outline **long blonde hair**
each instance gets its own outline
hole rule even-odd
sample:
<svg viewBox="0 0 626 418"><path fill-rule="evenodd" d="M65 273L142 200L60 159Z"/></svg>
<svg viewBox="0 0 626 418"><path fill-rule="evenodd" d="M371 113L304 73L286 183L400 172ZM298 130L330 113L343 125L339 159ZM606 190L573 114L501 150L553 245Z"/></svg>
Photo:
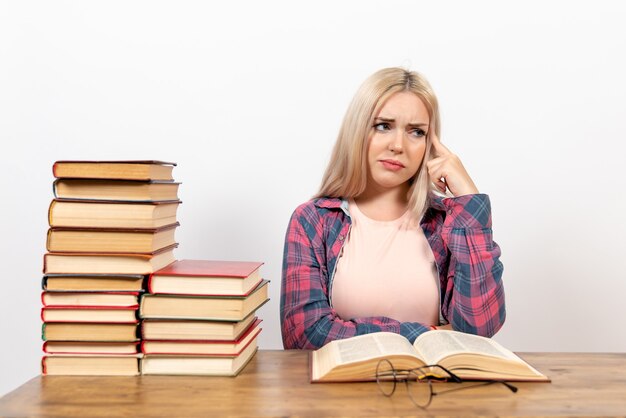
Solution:
<svg viewBox="0 0 626 418"><path fill-rule="evenodd" d="M428 206L429 193L433 188L427 172L426 162L432 157L430 134L440 135L440 121L438 101L428 81L418 73L395 67L379 70L364 81L353 98L347 110L319 190L315 197L356 198L365 191L367 179L367 146L374 119L388 98L396 93L407 91L416 94L423 102L429 112L429 127L426 142L426 151L421 165L412 179L408 194L409 208L420 218Z"/></svg>

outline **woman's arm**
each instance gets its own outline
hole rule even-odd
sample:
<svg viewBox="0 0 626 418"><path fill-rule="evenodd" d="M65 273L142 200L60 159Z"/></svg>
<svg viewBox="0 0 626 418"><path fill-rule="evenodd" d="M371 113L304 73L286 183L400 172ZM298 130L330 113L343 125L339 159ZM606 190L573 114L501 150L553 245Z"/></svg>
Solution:
<svg viewBox="0 0 626 418"><path fill-rule="evenodd" d="M492 227L490 200L486 194L475 194L444 199L442 203L446 208L447 215L442 228L442 239L450 254L450 258L442 308L442 313L455 330L490 337L500 329L505 320L505 300L502 280L503 266L499 259L501 252L499 247L492 239Z"/></svg>
<svg viewBox="0 0 626 418"><path fill-rule="evenodd" d="M385 331L400 333L412 342L419 335L428 330L428 326L417 323L404 323L385 317L360 318L348 321L342 320L330 306L329 302L328 275L332 273L326 270L326 244L324 238L323 222L313 206L305 204L296 209L290 220L285 240L281 289L281 328L284 348L316 349L333 340L374 332Z"/></svg>

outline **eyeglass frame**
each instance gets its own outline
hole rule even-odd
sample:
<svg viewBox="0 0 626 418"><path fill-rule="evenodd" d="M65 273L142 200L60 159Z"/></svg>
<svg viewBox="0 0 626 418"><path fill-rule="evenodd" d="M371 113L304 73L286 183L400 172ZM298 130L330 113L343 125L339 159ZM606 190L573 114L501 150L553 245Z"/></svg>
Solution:
<svg viewBox="0 0 626 418"><path fill-rule="evenodd" d="M420 408L425 409L429 407L432 402L433 397L450 392L498 383L502 384L515 394L518 390L518 388L506 381L496 379L484 381L473 385L449 389L435 392L432 386L432 381L443 381L453 383L462 383L467 382L443 366L436 364L423 366L411 369L396 369L389 359L382 359L377 363L376 374L376 379L377 385L381 393L387 397L391 397L395 392L398 382L404 381L407 391L407 393L413 404ZM416 383L428 382L429 399L426 404L420 405L413 397L409 388L409 381L414 380L409 378L412 373L416 376ZM393 377L393 388L388 394L383 390L380 378L381 374L379 371L380 366L382 362L387 362L391 369L381 372L383 377ZM421 373L417 373L416 370L423 371L434 368L438 368L444 371L448 376L437 375L431 372Z"/></svg>

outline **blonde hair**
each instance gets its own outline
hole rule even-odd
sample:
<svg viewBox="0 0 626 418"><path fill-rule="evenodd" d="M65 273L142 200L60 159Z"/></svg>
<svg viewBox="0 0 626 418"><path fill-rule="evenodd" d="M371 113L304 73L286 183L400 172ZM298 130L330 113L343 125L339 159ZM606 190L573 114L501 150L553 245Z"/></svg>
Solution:
<svg viewBox="0 0 626 418"><path fill-rule="evenodd" d="M429 127L426 142L426 151L421 165L412 179L408 195L409 207L417 217L421 217L428 207L429 192L434 189L428 175L426 164L431 157L431 146L430 133L440 134L440 119L437 99L428 81L418 73L395 67L379 70L364 81L353 98L347 110L319 190L315 197L356 198L365 191L367 179L367 146L374 119L388 98L399 92L412 92L422 100L429 113Z"/></svg>

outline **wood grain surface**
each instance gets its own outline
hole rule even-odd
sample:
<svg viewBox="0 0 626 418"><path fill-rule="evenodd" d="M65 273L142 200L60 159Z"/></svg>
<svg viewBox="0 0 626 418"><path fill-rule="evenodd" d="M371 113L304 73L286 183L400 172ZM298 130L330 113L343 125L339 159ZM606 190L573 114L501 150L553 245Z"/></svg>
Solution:
<svg viewBox="0 0 626 418"><path fill-rule="evenodd" d="M591 353L517 353L523 358L552 379L552 383L516 383L520 390L515 395L498 384L437 396L427 411L420 410L410 402L404 386L399 386L393 397L388 398L379 393L376 383L309 383L308 351L261 350L237 378L175 376L101 377L37 376L0 399L0 416L99 417L118 416L122 417L267 416L417 416L626 416L626 353L613 354ZM437 383L437 389L445 390L449 383Z"/></svg>

